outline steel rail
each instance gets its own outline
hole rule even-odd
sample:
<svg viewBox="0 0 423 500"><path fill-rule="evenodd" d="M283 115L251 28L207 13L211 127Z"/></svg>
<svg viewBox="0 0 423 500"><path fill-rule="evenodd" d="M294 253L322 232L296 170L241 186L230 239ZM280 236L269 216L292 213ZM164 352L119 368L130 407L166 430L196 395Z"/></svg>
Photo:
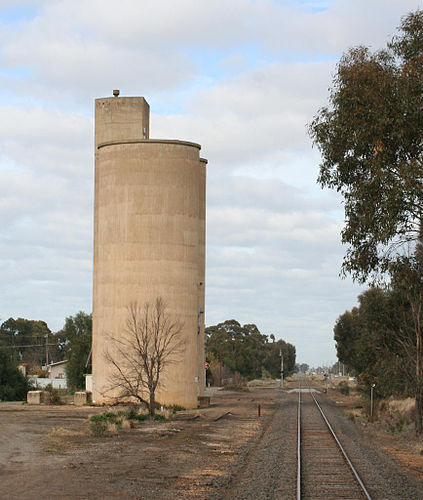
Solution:
<svg viewBox="0 0 423 500"><path fill-rule="evenodd" d="M346 462L350 468L353 473L365 496L368 500L372 500L372 499L369 493L359 475L345 451L341 443L318 402L316 398L311 390L311 387L309 383L309 391L326 424L331 434L338 446Z"/></svg>
<svg viewBox="0 0 423 500"><path fill-rule="evenodd" d="M301 500L301 380L299 376L298 397L297 423L297 500Z"/></svg>

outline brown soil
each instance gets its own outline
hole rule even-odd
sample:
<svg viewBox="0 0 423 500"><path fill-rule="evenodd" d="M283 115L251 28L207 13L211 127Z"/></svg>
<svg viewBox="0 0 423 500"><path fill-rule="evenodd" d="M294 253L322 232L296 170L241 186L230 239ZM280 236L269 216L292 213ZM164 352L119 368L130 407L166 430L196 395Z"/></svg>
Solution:
<svg viewBox="0 0 423 500"><path fill-rule="evenodd" d="M211 408L179 412L174 420L164 423L141 422L134 429L120 431L114 436L95 437L91 434L88 416L105 412L106 408L62 406L30 406L19 403L0 403L0 498L14 499L39 498L67 498L71 499L102 498L209 498L216 488L224 487L230 477L229 471L246 444L258 435L273 411L274 401L281 393L273 388L255 388L248 392L239 393L220 391L213 397ZM257 417L259 403L261 408L261 418Z"/></svg>
<svg viewBox="0 0 423 500"><path fill-rule="evenodd" d="M295 407L296 395L273 387L252 387L249 392L235 392L215 391L211 407L178 413L174 419L165 423L140 422L132 429L121 430L113 435L98 437L92 435L88 419L92 415L102 413L108 409L95 407L51 406L30 406L19 403L0 403L0 498L25 500L31 498L67 499L118 498L154 499L277 498L290 498L295 492L287 479L292 476L295 486ZM423 465L423 458L413 446L405 447L405 436L392 436L377 432L375 427L361 424L358 419L355 426L365 433L370 432L378 445L393 454L410 473L418 473ZM328 390L330 398L349 412L358 404L354 397L346 398L337 391ZM255 487L260 493L250 496ZM262 414L258 418L258 404ZM380 495L374 498L390 498Z"/></svg>

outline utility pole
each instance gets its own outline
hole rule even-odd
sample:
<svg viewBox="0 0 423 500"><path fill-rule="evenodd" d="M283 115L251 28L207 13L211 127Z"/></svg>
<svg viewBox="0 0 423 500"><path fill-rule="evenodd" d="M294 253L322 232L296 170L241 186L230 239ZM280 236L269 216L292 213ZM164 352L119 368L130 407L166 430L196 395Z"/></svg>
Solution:
<svg viewBox="0 0 423 500"><path fill-rule="evenodd" d="M283 357L282 350L280 350L281 364L281 386L282 388L284 384L283 380L284 370L284 362Z"/></svg>
<svg viewBox="0 0 423 500"><path fill-rule="evenodd" d="M46 339L46 346L45 344L46 352L46 368L47 370L48 360L48 332L45 337Z"/></svg>
<svg viewBox="0 0 423 500"><path fill-rule="evenodd" d="M376 384L372 383L374 384L371 384L371 388L370 392L371 398L370 411L370 415L372 421L373 419L373 413L374 399L374 395L373 395Z"/></svg>

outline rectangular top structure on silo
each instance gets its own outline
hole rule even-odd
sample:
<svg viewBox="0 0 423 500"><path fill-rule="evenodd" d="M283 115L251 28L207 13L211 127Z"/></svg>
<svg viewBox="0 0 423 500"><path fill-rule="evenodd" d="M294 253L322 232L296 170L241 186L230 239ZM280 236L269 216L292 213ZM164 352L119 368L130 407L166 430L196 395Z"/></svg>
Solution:
<svg viewBox="0 0 423 500"><path fill-rule="evenodd" d="M123 141L135 141L149 139L149 129L150 107L146 100L142 97L113 97L96 99L95 104L95 145L96 149L100 144Z"/></svg>

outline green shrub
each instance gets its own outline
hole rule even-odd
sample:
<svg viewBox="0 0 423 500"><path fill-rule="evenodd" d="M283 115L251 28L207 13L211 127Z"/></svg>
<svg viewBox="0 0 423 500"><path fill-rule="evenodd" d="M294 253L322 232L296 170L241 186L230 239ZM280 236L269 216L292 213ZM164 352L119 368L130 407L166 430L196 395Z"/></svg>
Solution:
<svg viewBox="0 0 423 500"><path fill-rule="evenodd" d="M107 434L107 422L103 420L95 419L97 420L91 420L90 418L90 427L91 431L94 436L99 437L103 436Z"/></svg>
<svg viewBox="0 0 423 500"><path fill-rule="evenodd" d="M147 413L143 414L137 414L134 420L141 421L139 422L147 420L150 418L150 415ZM167 420L164 416L159 414L155 414L154 420L157 421L167 421Z"/></svg>
<svg viewBox="0 0 423 500"><path fill-rule="evenodd" d="M137 418L138 412L134 409L136 408L131 408L130 411L125 414L124 412L123 415L129 420L135 420Z"/></svg>
<svg viewBox="0 0 423 500"><path fill-rule="evenodd" d="M122 429L122 412L118 414L111 412L104 412L106 413L90 416L90 427L92 432L94 436L98 437L102 436L116 433L116 429Z"/></svg>
<svg viewBox="0 0 423 500"><path fill-rule="evenodd" d="M173 405L168 408L172 409L173 413L176 413L178 411L185 411L186 409L185 407L177 405Z"/></svg>
<svg viewBox="0 0 423 500"><path fill-rule="evenodd" d="M121 411L117 413L109 412L91 416L89 420L92 433L96 436L103 436L109 434L109 430L115 425L117 429L122 429L122 420L129 420L142 422L149 419L150 417L148 413L138 413L133 408L128 412ZM157 421L168 421L165 417L159 414L156 414L154 420Z"/></svg>
<svg viewBox="0 0 423 500"><path fill-rule="evenodd" d="M12 361L9 354L4 350L0 350L0 401L16 401L25 400L28 390L31 390L31 385L17 367L16 363Z"/></svg>
<svg viewBox="0 0 423 500"><path fill-rule="evenodd" d="M49 402L50 404L59 405L63 404L63 403L60 396L59 391L50 384L45 387L46 392L49 394Z"/></svg>
<svg viewBox="0 0 423 500"><path fill-rule="evenodd" d="M347 382L343 381L341 381L338 386L338 388L342 395L348 396L350 392L349 386Z"/></svg>
<svg viewBox="0 0 423 500"><path fill-rule="evenodd" d="M107 424L109 423L113 423L119 425L121 424L122 418L122 414L125 412L121 412L118 414L111 412L105 412L105 413L97 415L92 416L90 419L91 422L103 422Z"/></svg>

